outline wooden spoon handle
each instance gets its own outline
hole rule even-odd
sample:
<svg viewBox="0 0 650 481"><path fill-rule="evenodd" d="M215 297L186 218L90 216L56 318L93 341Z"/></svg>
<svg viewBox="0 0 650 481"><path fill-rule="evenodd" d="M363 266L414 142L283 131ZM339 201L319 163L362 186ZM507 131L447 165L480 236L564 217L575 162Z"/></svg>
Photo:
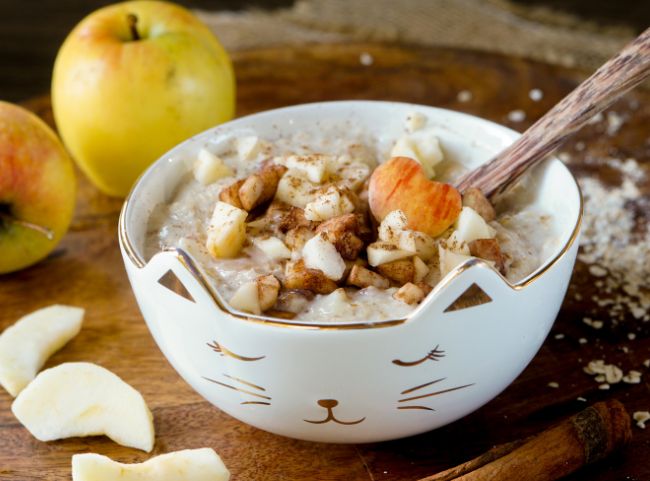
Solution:
<svg viewBox="0 0 650 481"><path fill-rule="evenodd" d="M485 164L463 176L457 183L457 188L462 192L470 187L477 187L488 197L503 191L528 169L543 159L561 145L569 136L582 127L592 116L605 109L621 95L644 80L650 73L650 27L606 63L534 124L514 143Z"/></svg>

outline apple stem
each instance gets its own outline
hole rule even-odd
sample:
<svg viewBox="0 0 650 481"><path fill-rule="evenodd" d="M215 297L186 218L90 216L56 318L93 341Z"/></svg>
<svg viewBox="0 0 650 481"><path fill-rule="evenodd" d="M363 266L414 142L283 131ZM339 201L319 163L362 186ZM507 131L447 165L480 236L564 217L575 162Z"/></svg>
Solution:
<svg viewBox="0 0 650 481"><path fill-rule="evenodd" d="M43 226L19 219L14 217L9 214L0 212L0 220L14 224L36 231L45 236L48 240L52 240L54 238L54 234L52 230Z"/></svg>
<svg viewBox="0 0 650 481"><path fill-rule="evenodd" d="M127 20L132 38L133 41L137 41L141 39L141 38L137 29L138 18L135 14L131 13L130 12L127 16Z"/></svg>

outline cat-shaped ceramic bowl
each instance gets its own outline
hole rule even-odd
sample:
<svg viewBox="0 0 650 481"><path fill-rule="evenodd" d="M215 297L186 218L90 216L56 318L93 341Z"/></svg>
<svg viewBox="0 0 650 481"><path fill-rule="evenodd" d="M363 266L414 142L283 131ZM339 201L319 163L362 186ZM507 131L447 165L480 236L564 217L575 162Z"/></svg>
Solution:
<svg viewBox="0 0 650 481"><path fill-rule="evenodd" d="M124 206L119 224L119 240L128 276L143 315L160 349L178 372L197 392L223 411L244 422L273 433L306 440L343 443L375 442L413 435L445 425L479 408L504 390L529 363L548 334L566 292L578 248L582 203L578 185L568 169L557 159L550 159L534 170L527 185L531 203L549 211L553 215L543 234L555 237L555 246L538 270L513 286L486 262L473 258L448 274L408 318L376 323L304 325L285 320L231 313L197 262L182 250L172 249L145 259L144 248L148 219L155 205L169 201L179 181L191 167L183 158L185 154L230 131L251 128L263 138L312 127L327 119L364 127L370 132L395 138L403 131L404 118L415 110L424 114L437 129L445 154L473 169L512 142L520 134L480 118L441 109L390 102L351 101L310 104L269 111L241 118L203 133L171 150L148 169L133 189Z"/></svg>

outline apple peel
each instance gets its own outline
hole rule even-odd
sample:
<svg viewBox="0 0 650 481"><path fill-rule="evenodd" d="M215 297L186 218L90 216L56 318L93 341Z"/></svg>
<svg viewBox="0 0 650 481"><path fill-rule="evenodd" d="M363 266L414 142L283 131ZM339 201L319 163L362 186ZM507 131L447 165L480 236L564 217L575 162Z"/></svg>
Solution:
<svg viewBox="0 0 650 481"><path fill-rule="evenodd" d="M460 194L452 185L429 180L426 176L422 166L416 161L407 157L393 157L375 169L370 179L368 196L371 211L376 219L380 221L392 211L400 210L407 216L409 229L425 233L433 237L440 235L456 221L462 208L462 200Z"/></svg>
<svg viewBox="0 0 650 481"><path fill-rule="evenodd" d="M142 463L130 464L119 463L105 456L93 453L75 454L72 458L72 481L177 481L181 480L202 481L229 481L230 473L217 453L212 448L202 448L200 449L183 450L160 455L152 458Z"/></svg>
<svg viewBox="0 0 650 481"><path fill-rule="evenodd" d="M85 310L81 308L61 305L54 305L38 310L24 316L11 326L4 330L0 336L0 384L15 398L36 376L38 372L50 356L78 334L81 328Z"/></svg>
<svg viewBox="0 0 650 481"><path fill-rule="evenodd" d="M40 441L49 441L79 436L105 435L119 444L148 452L152 450L154 442L153 417L140 393L109 370L95 364L82 362L62 364L41 372L18 396L12 404L12 411L18 420Z"/></svg>

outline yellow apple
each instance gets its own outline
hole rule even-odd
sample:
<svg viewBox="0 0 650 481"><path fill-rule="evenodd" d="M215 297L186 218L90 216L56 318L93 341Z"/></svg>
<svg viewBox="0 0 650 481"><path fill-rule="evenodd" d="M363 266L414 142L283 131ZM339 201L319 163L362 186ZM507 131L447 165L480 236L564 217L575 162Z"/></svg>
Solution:
<svg viewBox="0 0 650 481"><path fill-rule="evenodd" d="M110 195L125 196L140 173L157 158L176 144L203 130L230 119L234 114L234 75L229 57L211 31L186 9L171 3L156 1L132 1L112 5L96 11L81 21L68 36L57 55L52 79L52 102L56 123L64 143L80 167L101 190Z"/></svg>
<svg viewBox="0 0 650 481"><path fill-rule="evenodd" d="M68 228L74 211L76 187L76 179L72 161L54 132L37 116L18 106L0 101L0 274L14 271L30 265L45 257L57 244Z"/></svg>

